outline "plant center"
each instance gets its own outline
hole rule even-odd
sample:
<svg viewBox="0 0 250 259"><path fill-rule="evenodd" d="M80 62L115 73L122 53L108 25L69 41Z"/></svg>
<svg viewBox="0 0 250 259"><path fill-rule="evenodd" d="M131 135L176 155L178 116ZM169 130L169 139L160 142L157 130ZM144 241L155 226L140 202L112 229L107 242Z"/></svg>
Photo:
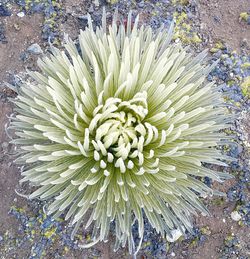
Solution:
<svg viewBox="0 0 250 259"><path fill-rule="evenodd" d="M151 141L155 141L158 135L158 130L152 125L144 121L145 118L148 113L147 104L147 96L146 91L142 93L137 93L130 101L123 101L119 98L108 98L105 102L98 105L93 112L93 118L88 128L89 132L92 137L92 143L94 151L94 158L99 164L99 168L107 169L108 163L113 163L123 173L125 173L126 169L131 169L137 166L139 171L143 170L144 154L144 149ZM99 170L96 167L93 171ZM108 174L107 170L105 172Z"/></svg>

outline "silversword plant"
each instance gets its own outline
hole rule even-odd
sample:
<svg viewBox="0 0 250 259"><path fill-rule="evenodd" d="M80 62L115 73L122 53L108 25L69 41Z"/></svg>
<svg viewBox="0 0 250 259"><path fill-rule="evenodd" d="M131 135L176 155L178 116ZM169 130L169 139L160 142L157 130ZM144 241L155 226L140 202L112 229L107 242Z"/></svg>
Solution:
<svg viewBox="0 0 250 259"><path fill-rule="evenodd" d="M137 225L138 237L143 238L145 217L154 229L162 235L171 234L171 230L178 228L184 231L192 231L192 216L199 212L207 214L207 210L198 198L217 193L200 181L204 176L220 182L227 179L229 175L204 167L204 163L224 166L226 158L216 146L227 143L228 137L221 131L229 125L230 117L227 113L220 93L214 83L206 83L206 77L211 68L204 65L205 51L194 58L181 44L171 43L171 32L161 28L154 33L149 26L138 26L138 16L132 25L130 13L126 25L119 22L116 13L112 23L106 31L106 18L104 13L102 25L94 30L90 16L88 26L79 36L80 51L71 40L66 37L65 52L52 47L52 54L37 62L42 72L29 72L36 82L23 84L15 102L17 115L10 124L18 137L12 141L19 147L19 157L16 161L25 165L22 182L28 181L38 187L30 196L50 201L47 212L57 217L63 214L66 220L70 220L76 231L82 222L86 228L90 227L93 235L93 244L108 239L111 224L115 225L116 247L128 245L130 252L134 251L132 227Z"/></svg>

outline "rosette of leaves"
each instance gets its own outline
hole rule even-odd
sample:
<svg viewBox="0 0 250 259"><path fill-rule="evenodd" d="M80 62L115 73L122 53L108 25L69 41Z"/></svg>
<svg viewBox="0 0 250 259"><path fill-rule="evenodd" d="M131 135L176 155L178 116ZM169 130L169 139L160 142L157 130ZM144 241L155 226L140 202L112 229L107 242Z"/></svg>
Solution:
<svg viewBox="0 0 250 259"><path fill-rule="evenodd" d="M228 159L216 146L227 143L228 139L221 130L229 126L230 118L225 109L221 95L214 83L206 83L206 77L211 68L204 65L205 51L195 57L179 44L171 43L172 30L166 31L163 27L154 33L149 26L138 26L138 16L132 25L130 14L125 25L115 17L107 30L105 13L101 25L94 30L90 16L88 27L80 33L79 39L80 51L70 39L66 37L65 52L52 47L52 54L37 62L42 72L29 72L35 81L23 84L15 102L17 115L10 124L18 137L12 141L19 146L19 157L16 161L25 165L22 182L26 181L39 188L31 194L30 198L38 197L43 200L49 200L48 213L57 217L63 214L66 220L72 219L70 224L75 226L75 232L83 221L86 228L91 227L93 242L107 241L111 225L115 227L116 247L128 245L131 253L133 249L133 225L138 231L138 237L143 238L144 216L160 235L171 234L171 229L192 230L191 217L199 212L207 214L207 210L198 198L217 193L200 181L204 176L220 182L230 177L225 173L216 171L204 167L204 163L225 166L224 160Z"/></svg>

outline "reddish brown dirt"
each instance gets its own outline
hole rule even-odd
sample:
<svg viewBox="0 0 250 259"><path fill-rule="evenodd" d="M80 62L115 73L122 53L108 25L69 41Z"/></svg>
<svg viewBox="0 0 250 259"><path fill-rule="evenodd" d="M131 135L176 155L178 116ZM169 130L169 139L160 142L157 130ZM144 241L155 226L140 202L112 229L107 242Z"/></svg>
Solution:
<svg viewBox="0 0 250 259"><path fill-rule="evenodd" d="M228 0L199 0L199 10L202 30L205 35L209 36L209 41L212 46L214 42L221 41L225 42L234 50L240 51L240 47L243 41L250 47L250 32L249 25L242 21L242 22L239 21L240 13L244 12L248 12L250 9L250 0L238 0L234 1Z"/></svg>
<svg viewBox="0 0 250 259"><path fill-rule="evenodd" d="M237 237L241 237L240 240L240 254L246 256L245 258L248 258L250 254L249 252L248 245L250 242L250 235L249 230L247 226L239 226L238 222L233 221L230 216L232 211L234 211L236 204L235 202L226 202L225 198L223 199L217 198L211 200L207 199L208 207L211 215L205 217L201 215L195 219L195 225L199 227L202 230L206 229L203 234L206 236L206 241L202 244L197 245L197 242L190 242L186 245L185 242L181 243L179 248L176 252L176 256L173 258L180 259L216 259L221 258L224 241L228 236L233 235L237 235ZM216 183L214 184L213 188L226 193L229 189L229 188L235 184L235 180L233 179L225 182L223 185ZM184 249L186 251L185 255L181 254ZM229 258L236 259L238 258L235 254L235 257Z"/></svg>
<svg viewBox="0 0 250 259"><path fill-rule="evenodd" d="M1 22L5 24L6 37L8 42L7 44L0 44L0 86L1 94L8 95L13 95L13 92L7 89L3 89L5 83L10 77L12 75L25 71L26 65L20 59L20 54L30 45L35 42L40 42L40 25L42 21L42 17L40 15L26 16L22 18L16 16L16 12L14 9L12 16L4 18L0 17ZM12 165L13 158L7 154L11 152L11 144L6 149L1 146L8 145L9 139L6 134L4 127L8 120L7 116L12 112L12 106L9 102L5 102L0 99L0 194L1 198L0 221L0 225L1 233L6 230L15 231L16 228L10 226L15 226L15 222L13 222L13 218L8 216L8 212L11 206L15 204L19 206L26 203L15 194L15 189L18 183L20 177L17 168ZM32 65L37 58L30 59Z"/></svg>
<svg viewBox="0 0 250 259"><path fill-rule="evenodd" d="M20 177L18 171L16 167L12 165L11 160L8 154L12 152L11 147L8 143L9 139L6 134L4 127L8 120L7 115L9 115L12 111L11 105L8 103L4 103L0 101L0 144L1 142L0 149L0 194L1 200L0 219L0 226L1 232L6 230L15 231L15 227L16 223L13 218L8 216L8 212L11 206L15 203L21 205L21 199L17 198L15 193L15 189L18 183Z"/></svg>
<svg viewBox="0 0 250 259"><path fill-rule="evenodd" d="M183 257L183 256L177 253L176 259L201 259L201 254L203 259L216 259L221 257L222 247L223 249L224 240L231 234L235 235L237 232L237 237L244 237L240 240L241 244L240 254L247 256L244 258L248 258L249 254L247 245L249 244L250 240L250 236L249 231L247 227L241 227L235 222L234 222L229 218L225 218L225 214L223 214L223 206L221 206L216 208L210 209L212 216L210 217L201 217L197 219L197 225L201 228L208 228L210 233L206 236L207 238L203 244L198 246L196 245L187 248L189 252L187 256ZM233 205L229 210L229 215L233 209ZM235 257L230 258L234 259L238 258L235 254ZM227 208L228 210L228 204L226 204ZM225 222L222 221L225 220Z"/></svg>
<svg viewBox="0 0 250 259"><path fill-rule="evenodd" d="M21 53L25 51L32 43L41 43L41 30L42 16L39 14L29 16L25 16L21 18L16 15L17 12L13 11L15 12L9 17L4 18L0 17L0 21L4 23L5 26L6 36L8 43L6 44L0 44L0 86L4 84L4 83L10 76L22 71L22 73L26 69L28 64L29 68L33 66L36 61L37 57L31 57L28 63L24 63L20 58Z"/></svg>

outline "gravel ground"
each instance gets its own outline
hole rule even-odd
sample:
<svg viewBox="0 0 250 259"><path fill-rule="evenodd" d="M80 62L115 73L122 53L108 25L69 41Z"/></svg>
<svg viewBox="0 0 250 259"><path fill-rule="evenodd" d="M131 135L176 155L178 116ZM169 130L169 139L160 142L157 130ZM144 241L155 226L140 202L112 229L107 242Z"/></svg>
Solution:
<svg viewBox="0 0 250 259"><path fill-rule="evenodd" d="M225 192L227 196L223 198L217 197L209 198L204 201L211 212L211 217L199 217L194 220L194 233L183 236L173 243L159 237L147 223L143 245L138 258L188 258L192 259L227 258L235 258L246 259L250 257L250 151L250 0L157 0L131 1L101 0L0 0L0 143L0 208L0 258L128 258L127 249L120 249L116 255L112 250L112 234L109 243L99 244L93 248L84 250L78 248L78 244L88 241L91 233L81 230L73 241L69 238L71 231L62 219L54 220L44 214L44 209L47 205L37 201L30 201L16 194L15 190L23 194L29 193L29 187L18 185L20 167L16 168L12 163L14 147L9 144L9 133L5 131L5 126L12 111L12 105L8 98L15 96L15 92L6 87L6 82L13 85L14 91L18 90L20 81L27 78L26 69L35 70L37 59L48 52L51 44L61 47L64 33L68 34L75 40L80 29L84 29L87 23L86 14L90 13L96 25L100 24L102 6L106 7L108 16L110 19L116 7L124 18L129 10L133 10L135 16L139 12L141 23L150 24L155 30L163 23L167 28L174 19L176 25L174 41L180 41L185 45L190 45L190 51L197 53L207 48L209 52L209 64L220 58L219 63L208 77L209 81L216 80L225 94L225 101L228 105L231 112L237 115L234 126L227 132L235 137L235 146L223 150L238 160L225 169L236 177L220 185L212 182L208 179L204 179L205 183Z"/></svg>

